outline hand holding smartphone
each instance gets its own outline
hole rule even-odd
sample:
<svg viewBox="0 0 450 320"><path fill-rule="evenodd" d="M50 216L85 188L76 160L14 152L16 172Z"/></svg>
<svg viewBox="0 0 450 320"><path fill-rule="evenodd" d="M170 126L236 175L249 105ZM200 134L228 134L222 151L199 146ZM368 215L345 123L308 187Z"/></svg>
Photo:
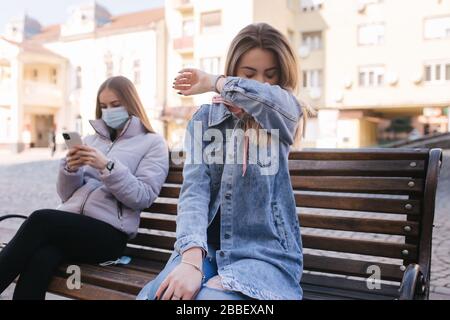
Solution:
<svg viewBox="0 0 450 320"><path fill-rule="evenodd" d="M67 133L63 133L63 137L68 148L71 149L77 146L83 145L83 142L81 136L76 132L65 132Z"/></svg>

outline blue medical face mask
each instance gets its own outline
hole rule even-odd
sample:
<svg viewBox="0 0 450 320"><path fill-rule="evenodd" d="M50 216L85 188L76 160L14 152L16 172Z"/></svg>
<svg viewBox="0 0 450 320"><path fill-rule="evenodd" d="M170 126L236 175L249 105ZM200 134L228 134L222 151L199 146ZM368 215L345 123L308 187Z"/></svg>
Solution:
<svg viewBox="0 0 450 320"><path fill-rule="evenodd" d="M108 127L115 129L123 129L123 128L128 120L129 119L129 115L126 109L126 108L121 106L121 107L110 108L106 109L102 109L102 118Z"/></svg>

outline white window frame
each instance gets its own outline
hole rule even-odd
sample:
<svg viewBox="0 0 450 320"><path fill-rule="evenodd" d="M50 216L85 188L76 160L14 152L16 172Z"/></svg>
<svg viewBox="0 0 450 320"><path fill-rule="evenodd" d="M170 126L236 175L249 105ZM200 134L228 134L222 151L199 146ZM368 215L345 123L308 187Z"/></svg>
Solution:
<svg viewBox="0 0 450 320"><path fill-rule="evenodd" d="M309 51L319 51L323 49L323 35L322 31L313 31L309 32L303 32L302 35L302 44L303 46L307 46L309 49Z"/></svg>
<svg viewBox="0 0 450 320"><path fill-rule="evenodd" d="M221 29L223 25L223 10L214 10L210 11L206 11L201 13L200 16L200 23L201 33L206 33L213 32L217 31ZM220 23L216 25L206 26L204 24L203 17L208 14L215 14L218 13L220 14Z"/></svg>
<svg viewBox="0 0 450 320"><path fill-rule="evenodd" d="M142 63L140 59L134 59L133 62L133 80L135 85L140 85L142 82Z"/></svg>
<svg viewBox="0 0 450 320"><path fill-rule="evenodd" d="M195 20L190 18L188 19L183 20L182 25L182 36L185 37L193 37L195 33Z"/></svg>
<svg viewBox="0 0 450 320"><path fill-rule="evenodd" d="M386 71L384 66L377 65L375 66L362 66L358 68L358 83L359 87L364 88L375 88L384 86L385 82ZM360 76L363 75L363 78ZM382 79L380 82L380 78Z"/></svg>
<svg viewBox="0 0 450 320"><path fill-rule="evenodd" d="M305 89L321 89L323 86L323 70L321 69L308 69L302 71L302 87ZM306 84L305 81L305 75L306 77Z"/></svg>
<svg viewBox="0 0 450 320"><path fill-rule="evenodd" d="M320 10L323 8L324 2L326 0L300 0L300 10L303 12L311 12Z"/></svg>
<svg viewBox="0 0 450 320"><path fill-rule="evenodd" d="M200 59L200 62L201 70L211 74L222 74L221 67L221 58L219 57L205 57Z"/></svg>
<svg viewBox="0 0 450 320"><path fill-rule="evenodd" d="M385 41L386 28L384 23L380 22L379 23L363 24L359 25L358 28L357 34L358 42L358 46L374 46L383 45ZM373 31L371 32L374 32L374 39L369 39L371 40L362 42L362 31L365 27L365 29L374 28L378 28L376 27L380 28L381 27L383 31L382 34L378 32ZM375 41L371 41L374 40L375 38Z"/></svg>
<svg viewBox="0 0 450 320"><path fill-rule="evenodd" d="M423 31L423 35L424 39L429 40L450 39L450 15L446 16L444 16L425 18L424 20ZM443 21L443 25L442 30L439 30L440 26L434 26L435 29L436 30L432 30L433 26L429 25L426 24L435 22L433 23L439 24L438 20L439 21ZM436 35L431 35L428 33L434 33L432 32L436 32ZM449 24L446 27L445 24Z"/></svg>
<svg viewBox="0 0 450 320"><path fill-rule="evenodd" d="M430 61L424 63L424 82L427 84L441 84L450 82L450 60L442 60L438 61ZM427 74L430 69L430 79L428 79ZM436 74L439 73L439 76Z"/></svg>

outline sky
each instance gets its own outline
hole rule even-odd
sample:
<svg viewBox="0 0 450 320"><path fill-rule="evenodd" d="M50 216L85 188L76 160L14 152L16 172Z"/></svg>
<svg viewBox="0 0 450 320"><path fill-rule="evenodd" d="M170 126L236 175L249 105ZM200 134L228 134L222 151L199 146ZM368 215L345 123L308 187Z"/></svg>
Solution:
<svg viewBox="0 0 450 320"><path fill-rule="evenodd" d="M4 0L0 0L0 34L4 33L6 23L13 17L17 16L25 12L30 16L36 19L44 26L65 22L68 16L68 11L71 6L90 2L92 0ZM105 7L114 15L138 11L163 6L165 0L97 0L97 2Z"/></svg>

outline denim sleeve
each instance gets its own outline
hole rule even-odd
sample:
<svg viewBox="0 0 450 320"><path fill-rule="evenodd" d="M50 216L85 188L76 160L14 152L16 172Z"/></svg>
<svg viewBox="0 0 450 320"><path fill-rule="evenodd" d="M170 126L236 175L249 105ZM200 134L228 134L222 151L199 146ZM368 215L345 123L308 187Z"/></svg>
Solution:
<svg viewBox="0 0 450 320"><path fill-rule="evenodd" d="M301 107L297 99L288 91L276 85L265 84L252 80L235 77L228 77L221 94L224 99L243 109L255 119L264 129L271 130L278 130L279 138L284 142L291 146L294 142L295 136L302 113Z"/></svg>
<svg viewBox="0 0 450 320"><path fill-rule="evenodd" d="M206 121L200 119L202 114L208 107L204 106L193 118L189 123L186 130L185 147L186 159L183 172L183 183L179 200L178 209L175 250L182 254L189 249L196 247L202 248L207 253L207 238L208 216L210 200L210 175L209 166L204 163L202 155L203 151L203 143L202 139L203 133L206 128Z"/></svg>

